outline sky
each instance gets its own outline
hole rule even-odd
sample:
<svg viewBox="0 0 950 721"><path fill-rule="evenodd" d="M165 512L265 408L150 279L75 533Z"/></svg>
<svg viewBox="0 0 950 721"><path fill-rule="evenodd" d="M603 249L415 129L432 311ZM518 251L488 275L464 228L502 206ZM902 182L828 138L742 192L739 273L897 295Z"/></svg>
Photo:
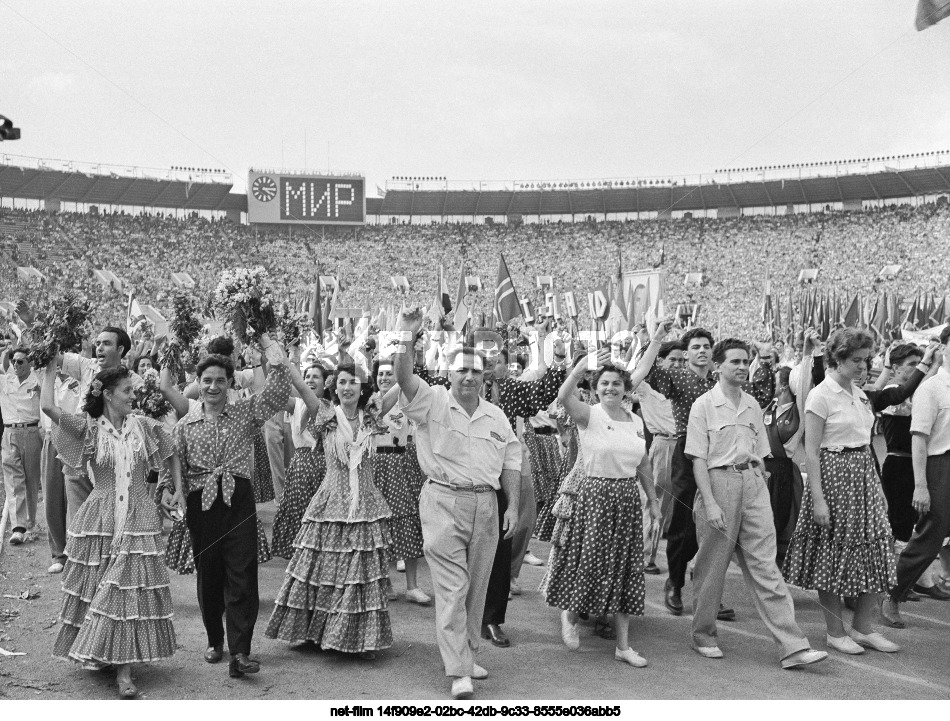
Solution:
<svg viewBox="0 0 950 721"><path fill-rule="evenodd" d="M680 0L448 2L398 0L350 2L208 0L180 2L0 0L0 111L22 128L22 140L1 145L0 152L34 157L165 168L176 165L221 168L232 172L236 192L245 192L248 167L347 171L365 174L370 191L396 175L444 176L451 180L550 180L693 175L721 168L820 161L947 149L950 123L950 19L921 33L913 28L916 0Z"/></svg>

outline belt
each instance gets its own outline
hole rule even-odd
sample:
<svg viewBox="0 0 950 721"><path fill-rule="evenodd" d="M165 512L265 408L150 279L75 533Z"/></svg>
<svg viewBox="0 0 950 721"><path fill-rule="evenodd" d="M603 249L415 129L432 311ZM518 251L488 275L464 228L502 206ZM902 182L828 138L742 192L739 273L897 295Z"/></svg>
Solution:
<svg viewBox="0 0 950 721"><path fill-rule="evenodd" d="M427 482L442 486L458 492L469 492L480 493L493 492L496 490L489 485L481 484L470 486L463 486L444 482L429 478Z"/></svg>
<svg viewBox="0 0 950 721"><path fill-rule="evenodd" d="M912 458L912 454L910 453L899 451L889 451L886 455L891 456L905 458Z"/></svg>
<svg viewBox="0 0 950 721"><path fill-rule="evenodd" d="M673 433L674 434L659 432L652 432L651 430L652 436L667 439L678 439L682 437L682 435Z"/></svg>
<svg viewBox="0 0 950 721"><path fill-rule="evenodd" d="M752 464L747 461L737 464L732 464L716 467L711 470L724 470L728 471L741 472L752 468Z"/></svg>
<svg viewBox="0 0 950 721"><path fill-rule="evenodd" d="M38 421L35 422L19 423L4 424L4 428L18 429L34 427L38 427Z"/></svg>
<svg viewBox="0 0 950 721"><path fill-rule="evenodd" d="M549 426L545 426L541 427L533 428L533 432L537 435L542 436L549 436L557 434L557 429L553 427Z"/></svg>
<svg viewBox="0 0 950 721"><path fill-rule="evenodd" d="M839 446L822 448L821 450L830 452L835 453L844 453L863 452L868 450L868 445L864 445L859 447L841 447Z"/></svg>
<svg viewBox="0 0 950 721"><path fill-rule="evenodd" d="M406 452L406 448L401 446L384 446L378 447L375 450L377 454L403 454Z"/></svg>

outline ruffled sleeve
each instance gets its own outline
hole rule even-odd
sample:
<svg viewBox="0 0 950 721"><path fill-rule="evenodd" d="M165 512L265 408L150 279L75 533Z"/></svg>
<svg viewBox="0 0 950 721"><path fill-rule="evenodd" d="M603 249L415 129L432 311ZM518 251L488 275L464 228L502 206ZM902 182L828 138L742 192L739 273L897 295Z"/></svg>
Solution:
<svg viewBox="0 0 950 721"><path fill-rule="evenodd" d="M336 420L336 413L333 404L321 397L318 401L318 406L316 414L311 418L307 426L307 429L316 439L326 430L328 425L332 425Z"/></svg>
<svg viewBox="0 0 950 721"><path fill-rule="evenodd" d="M143 430L144 450L146 455L147 463L152 470L158 471L162 469L165 461L175 453L175 444L168 430L162 421L143 416L138 418Z"/></svg>
<svg viewBox="0 0 950 721"><path fill-rule="evenodd" d="M91 422L87 414L73 414L63 413L60 418L59 423L53 425L52 441L59 455L65 464L71 468L78 469L85 467L85 460L93 455L96 443L97 426Z"/></svg>

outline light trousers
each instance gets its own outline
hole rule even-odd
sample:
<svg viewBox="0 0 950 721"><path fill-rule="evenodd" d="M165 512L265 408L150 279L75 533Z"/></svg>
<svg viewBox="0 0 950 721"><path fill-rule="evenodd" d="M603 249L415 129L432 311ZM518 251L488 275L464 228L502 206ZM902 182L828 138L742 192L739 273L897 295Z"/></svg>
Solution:
<svg viewBox="0 0 950 721"><path fill-rule="evenodd" d="M35 527L38 498L41 481L41 466L42 442L38 427L5 428L0 446L0 459L2 463L3 482L7 499L14 499L13 508L14 521L12 526L26 530Z"/></svg>
<svg viewBox="0 0 950 721"><path fill-rule="evenodd" d="M713 497L724 515L725 531L715 530L707 520L706 504L699 492L695 495L694 512L699 548L695 558L695 591L692 633L694 645L701 647L717 646L717 616L722 598L727 569L734 552L753 599L757 612L781 650L781 659L811 646L795 620L793 600L776 562L776 538L769 494L763 477L752 469L740 472L710 468L709 473Z"/></svg>
<svg viewBox="0 0 950 721"><path fill-rule="evenodd" d="M472 676L475 654L478 648L486 593L498 539L498 511L496 494L458 491L427 481L422 489L419 508L424 540L423 549L430 570L435 598L436 636L446 675L454 677Z"/></svg>

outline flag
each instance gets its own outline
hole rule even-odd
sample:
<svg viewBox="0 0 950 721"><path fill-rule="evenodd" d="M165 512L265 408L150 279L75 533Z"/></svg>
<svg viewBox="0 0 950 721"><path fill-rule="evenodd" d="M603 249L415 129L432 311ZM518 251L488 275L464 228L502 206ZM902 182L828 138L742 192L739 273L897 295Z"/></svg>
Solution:
<svg viewBox="0 0 950 721"><path fill-rule="evenodd" d="M499 322L506 323L522 315L515 289L503 255L500 258L494 301L494 311Z"/></svg>
<svg viewBox="0 0 950 721"><path fill-rule="evenodd" d="M310 303L309 313L313 326L314 330L321 342L324 329L324 320L322 290L320 276L321 270L318 265L316 281Z"/></svg>
<svg viewBox="0 0 950 721"><path fill-rule="evenodd" d="M451 303L447 286L445 282L443 266L440 264L437 280L437 284L434 301L429 310L429 316L432 320L433 328L436 329L440 327L441 319L451 311Z"/></svg>
<svg viewBox="0 0 950 721"><path fill-rule="evenodd" d="M127 306L127 332L131 335L134 328L138 323L146 318L146 316L135 297L133 292L130 291Z"/></svg>
<svg viewBox="0 0 950 721"><path fill-rule="evenodd" d="M946 297L941 296L938 305L937 303L930 315L930 319L932 326L943 325L947 315L946 308Z"/></svg>
<svg viewBox="0 0 950 721"><path fill-rule="evenodd" d="M919 290L908 308L901 323L901 328L905 324L909 323L916 324L917 317L920 298Z"/></svg>
<svg viewBox="0 0 950 721"><path fill-rule="evenodd" d="M769 276L767 275L765 283L761 312L761 319L763 324L771 331L774 337L774 330L775 312L772 300L771 291L771 284Z"/></svg>
<svg viewBox="0 0 950 721"><path fill-rule="evenodd" d="M874 310L869 315L869 325L882 339L885 335L885 326L888 316L888 300L886 292L883 296L877 299Z"/></svg>
<svg viewBox="0 0 950 721"><path fill-rule="evenodd" d="M378 197L383 198L385 197L386 193L386 191L384 190L377 184L376 188Z"/></svg>
<svg viewBox="0 0 950 721"><path fill-rule="evenodd" d="M843 320L845 327L857 327L861 320L861 307L859 299L856 294L845 312Z"/></svg>
<svg viewBox="0 0 950 721"><path fill-rule="evenodd" d="M467 288L465 276L464 260L460 266L460 273L455 306L454 325L455 330L460 333L464 333L464 327L470 317L470 311L465 302L465 297L467 293Z"/></svg>
<svg viewBox="0 0 950 721"><path fill-rule="evenodd" d="M936 24L942 20L950 16L950 0L918 0L915 23L916 30L921 31Z"/></svg>
<svg viewBox="0 0 950 721"><path fill-rule="evenodd" d="M885 325L886 330L890 333L892 338L900 337L900 314L899 310L901 299L896 295L892 295L888 297L887 310L887 319Z"/></svg>

